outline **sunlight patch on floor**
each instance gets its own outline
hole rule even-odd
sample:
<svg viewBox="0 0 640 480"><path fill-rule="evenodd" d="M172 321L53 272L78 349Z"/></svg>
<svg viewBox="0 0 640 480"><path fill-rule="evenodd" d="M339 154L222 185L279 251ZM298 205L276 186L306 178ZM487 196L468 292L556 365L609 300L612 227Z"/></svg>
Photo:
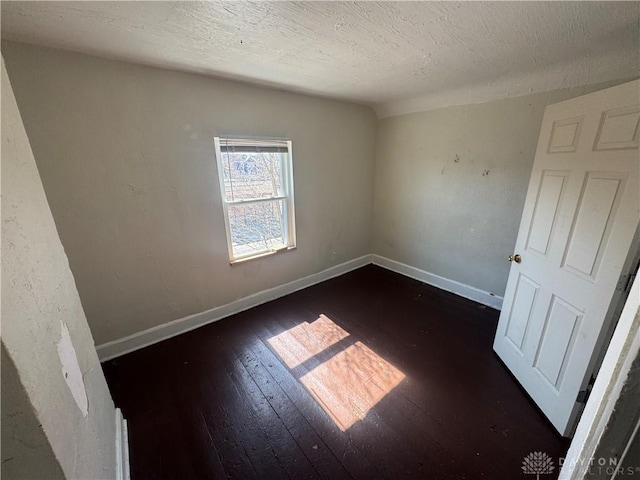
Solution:
<svg viewBox="0 0 640 480"><path fill-rule="evenodd" d="M293 369L318 354L345 338L349 337L349 333L337 325L324 315L320 315L318 319L311 323L302 323L268 340L270 344L289 368Z"/></svg>
<svg viewBox="0 0 640 480"><path fill-rule="evenodd" d="M341 430L345 431L358 421L363 419L371 409L405 378L404 374L361 342L357 341L334 352L328 350L341 342L349 339L350 334L322 314L317 320L311 323L303 323L270 339L269 343L288 366L293 369L309 361L314 367L299 378L301 382ZM323 353L330 353L330 357L318 364L311 359Z"/></svg>

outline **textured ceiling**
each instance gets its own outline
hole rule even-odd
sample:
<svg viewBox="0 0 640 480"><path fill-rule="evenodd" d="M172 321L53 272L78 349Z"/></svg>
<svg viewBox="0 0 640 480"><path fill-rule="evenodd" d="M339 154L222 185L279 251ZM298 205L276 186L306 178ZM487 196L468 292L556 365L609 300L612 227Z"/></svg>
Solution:
<svg viewBox="0 0 640 480"><path fill-rule="evenodd" d="M371 104L380 117L459 104L474 103L512 96L639 76L640 2L218 2L1 2L2 38L43 45L151 65L224 77L294 91Z"/></svg>

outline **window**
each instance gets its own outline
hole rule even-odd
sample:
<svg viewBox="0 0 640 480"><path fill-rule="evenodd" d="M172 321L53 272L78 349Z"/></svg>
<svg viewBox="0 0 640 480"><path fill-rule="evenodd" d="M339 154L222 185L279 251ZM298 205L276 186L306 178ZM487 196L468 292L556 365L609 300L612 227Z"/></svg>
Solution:
<svg viewBox="0 0 640 480"><path fill-rule="evenodd" d="M215 137L215 145L230 261L233 263L293 248L295 247L295 231L291 142L285 140L223 138Z"/></svg>

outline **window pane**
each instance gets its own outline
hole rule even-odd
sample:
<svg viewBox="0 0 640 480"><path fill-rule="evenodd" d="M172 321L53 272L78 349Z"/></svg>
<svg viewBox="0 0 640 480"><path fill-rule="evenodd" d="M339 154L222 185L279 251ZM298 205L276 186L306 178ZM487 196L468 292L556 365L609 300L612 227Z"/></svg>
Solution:
<svg viewBox="0 0 640 480"><path fill-rule="evenodd" d="M236 258L250 254L256 254L285 246L285 233L283 217L284 200L275 200L245 205L229 205L228 210L233 252L233 256Z"/></svg>
<svg viewBox="0 0 640 480"><path fill-rule="evenodd" d="M288 153L266 152L221 152L224 173L226 201L243 200L279 196L283 195L282 180L282 172L283 156Z"/></svg>

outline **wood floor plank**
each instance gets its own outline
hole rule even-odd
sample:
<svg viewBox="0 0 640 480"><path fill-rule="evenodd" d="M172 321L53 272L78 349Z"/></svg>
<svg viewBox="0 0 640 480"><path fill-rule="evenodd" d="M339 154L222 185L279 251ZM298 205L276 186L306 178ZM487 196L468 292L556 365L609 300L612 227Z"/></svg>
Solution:
<svg viewBox="0 0 640 480"><path fill-rule="evenodd" d="M557 463L553 478L558 475L557 459L565 454L569 443L558 435L491 350L499 312L375 266L368 266L106 363L102 365L116 405L121 407L129 425L132 479L197 478L265 479L422 478L433 480L526 478L521 469L523 457L534 450L548 453Z"/></svg>
<svg viewBox="0 0 640 480"><path fill-rule="evenodd" d="M285 426L290 434L295 440L306 458L312 463L320 478L331 479L337 479L352 478L322 439L299 411L286 394L274 380L255 356L244 352L239 354L239 359L246 369Z"/></svg>
<svg viewBox="0 0 640 480"><path fill-rule="evenodd" d="M266 395L240 362L237 360L237 367L231 374L238 390L244 397L268 437L275 456L292 479L315 479L319 478L318 474L305 453L290 431L287 426L287 419L272 407L271 403L272 399Z"/></svg>
<svg viewBox="0 0 640 480"><path fill-rule="evenodd" d="M312 398L302 385L285 369L278 367L278 357L263 344L254 344L254 355L259 358L263 368L281 388L291 402L295 405L314 431L320 436L336 458L340 459L344 467L353 478L382 478L372 463L366 459L361 448L356 448L350 436L341 431L316 402Z"/></svg>
<svg viewBox="0 0 640 480"><path fill-rule="evenodd" d="M247 425L252 420L237 407L237 397L234 393L231 380L226 375L222 377L218 376L215 385L204 375L199 375L200 369L190 374L198 364L190 362L179 380L172 383L171 388L186 388L182 386L190 383L189 393L197 402L197 406L192 402L185 404L182 408L199 408L210 437L216 447L217 453L226 474L234 478L245 478L252 479L261 478L254 465L263 466L260 462L252 461L250 457L252 453L251 446L248 442L248 432L254 433Z"/></svg>
<svg viewBox="0 0 640 480"><path fill-rule="evenodd" d="M362 422L349 431L351 435L358 435L367 440L360 443L364 448L365 454L374 463L383 458L395 458L394 470L413 478L423 475L426 467L432 478L449 478L452 473L452 465L442 463L438 455L444 450L433 438L423 435L411 447L408 442L407 428L411 432L414 428L412 416L418 408L403 397L403 393L391 392L396 400L391 410L386 410L384 415L379 414L380 404L385 404L384 399L370 410ZM278 327L263 337L264 341L277 332L291 330L297 324L292 319L297 317L295 310L280 308L277 320ZM317 355L312 361L308 361L292 370L301 376L329 359L325 356ZM488 466L484 456L475 460L475 467L482 466L489 471L497 469L495 465ZM467 447L457 438L457 454L465 450L468 455L479 455ZM388 465L384 463L378 466L385 476L389 476ZM404 382L396 390L404 390L414 382ZM415 450L420 452L420 458L406 454ZM357 335L352 344L360 339ZM450 437L447 430L443 431ZM450 478L460 478L458 475ZM387 422L387 418L394 421Z"/></svg>
<svg viewBox="0 0 640 480"><path fill-rule="evenodd" d="M360 447L361 452L375 468L388 478L395 474L412 477L420 476L424 464L408 446L402 435L388 426L385 420L379 416L375 410L370 410L367 416L362 418L357 424L349 428L349 434ZM295 369L299 375L307 374L320 365L320 360L307 362ZM284 329L289 328L292 324L287 322L290 316L279 315L278 322ZM383 459L393 458L395 464L391 465ZM263 339L268 342L269 334ZM337 388L345 388L348 386L344 385Z"/></svg>
<svg viewBox="0 0 640 480"><path fill-rule="evenodd" d="M486 449L496 443L506 446L508 450L513 450L514 444L523 443L531 446L533 438L539 433L544 434L545 439L538 443L540 447L554 442L555 436L540 419L540 413L530 408L531 403L516 385L506 385L514 388L505 388L506 371L498 371L501 375L500 381L485 382L486 375L479 374L477 368L473 376L469 376L469 361L478 365L476 356L482 353L485 361L479 365L484 366L488 363L499 364L491 351L484 346L482 351L472 340L466 341L464 355L459 354L460 335L459 330L460 325L456 323L457 332L450 327L435 339L429 337L420 340L416 332L411 331L411 321L403 322L403 329L391 329L388 324L378 325L373 320L364 325L356 321L349 323L353 331L359 332L363 337L374 338L372 332L384 332L386 338L393 338L394 342L385 342L376 348L387 357L393 358L395 354L388 346L396 347L403 342L398 336L409 335L409 342L418 342L417 347L424 346L428 351L420 357L428 361L443 363L447 364L447 369L434 369L439 389L451 383L451 389L456 388L456 383L461 384L456 392L449 391L450 395L440 395L442 402L427 402L422 397L422 404L428 404L432 407L439 406L445 410L449 421L456 419L463 424L467 424L471 420L482 423L487 431L500 432L504 435L489 436L488 441L478 442L485 451L485 456L499 456L499 450ZM536 422L524 429L518 428L518 424L507 427L501 427L500 419L504 417L504 410L510 410L512 415L520 416L528 412L534 414ZM359 306L360 315L371 320L377 318L366 306ZM457 404L456 412L452 415L450 401L451 397L463 400ZM499 388L505 398L495 400L495 388ZM440 325L446 326L449 322L437 322L432 330ZM494 335L486 336L486 342L490 343ZM434 415L439 416L442 412L430 409ZM413 385L424 385L428 382L413 382ZM479 406L483 411L483 415L477 416ZM335 314L335 318L342 318L344 314ZM474 435L474 431L465 433L465 436ZM531 432L531 427L538 430L535 434ZM425 329L425 321L418 325ZM495 369L486 368L486 371L495 372ZM474 354L472 359L462 358ZM415 345L407 342L407 348ZM465 431L459 427L453 431ZM356 294L349 297L357 298ZM434 351L439 354L434 357Z"/></svg>

